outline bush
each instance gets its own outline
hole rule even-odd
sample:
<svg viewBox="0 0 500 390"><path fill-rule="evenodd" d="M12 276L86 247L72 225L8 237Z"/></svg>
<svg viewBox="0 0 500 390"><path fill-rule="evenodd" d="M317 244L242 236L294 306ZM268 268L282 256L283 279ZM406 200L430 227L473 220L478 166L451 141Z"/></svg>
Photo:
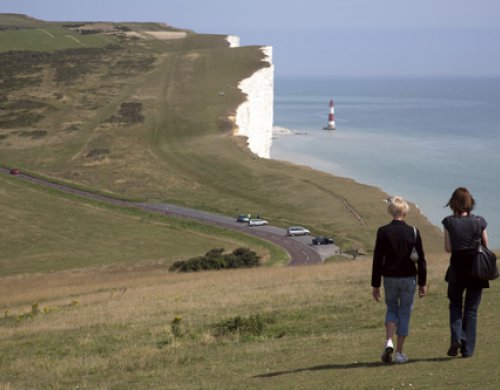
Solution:
<svg viewBox="0 0 500 390"><path fill-rule="evenodd" d="M121 106L118 115L114 115L105 121L109 123L130 124L142 123L144 121L144 117L141 113L143 107L141 103L129 102L125 102L121 104Z"/></svg>
<svg viewBox="0 0 500 390"><path fill-rule="evenodd" d="M256 253L246 248L238 248L230 254L224 254L224 248L214 248L209 251L203 256L196 257L183 261L176 261L168 270L172 272L176 271L181 272L194 272L206 270L234 269L237 268L247 268L259 266L260 258Z"/></svg>
<svg viewBox="0 0 500 390"><path fill-rule="evenodd" d="M257 314L258 315L253 315L246 318L238 316L221 322L215 325L215 333L214 331L216 337L223 337L229 335L236 335L248 338L249 337L254 337L261 336L263 332L264 328L264 322L261 317Z"/></svg>

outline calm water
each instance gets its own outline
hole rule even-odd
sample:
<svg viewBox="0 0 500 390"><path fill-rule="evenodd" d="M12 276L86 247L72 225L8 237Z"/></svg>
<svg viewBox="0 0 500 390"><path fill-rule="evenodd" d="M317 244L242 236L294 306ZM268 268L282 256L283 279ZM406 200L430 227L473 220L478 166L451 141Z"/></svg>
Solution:
<svg viewBox="0 0 500 390"><path fill-rule="evenodd" d="M441 227L440 219L449 214L449 209L443 207L456 187L465 186L471 190L477 202L476 214L483 215L489 223L488 230L492 246L500 248L500 210L498 198L500 193L500 79L456 80L451 79L403 80L361 80L277 79L275 83L275 110L274 124L301 133L293 136L280 136L272 142L271 158L305 164L333 174L352 178L359 182L377 186L389 194L399 194L417 204L430 221ZM327 123L329 97L335 100L336 131L321 130Z"/></svg>

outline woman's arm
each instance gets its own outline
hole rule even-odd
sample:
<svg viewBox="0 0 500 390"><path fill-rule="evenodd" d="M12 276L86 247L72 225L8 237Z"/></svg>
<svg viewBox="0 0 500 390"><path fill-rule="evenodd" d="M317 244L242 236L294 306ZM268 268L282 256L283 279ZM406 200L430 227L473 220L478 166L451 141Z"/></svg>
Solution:
<svg viewBox="0 0 500 390"><path fill-rule="evenodd" d="M449 234L446 228L444 230L444 248L447 253L451 253L452 249L451 247L451 243L450 239Z"/></svg>
<svg viewBox="0 0 500 390"><path fill-rule="evenodd" d="M483 246L488 247L488 237L486 229L485 228L482 232L481 238L482 244Z"/></svg>

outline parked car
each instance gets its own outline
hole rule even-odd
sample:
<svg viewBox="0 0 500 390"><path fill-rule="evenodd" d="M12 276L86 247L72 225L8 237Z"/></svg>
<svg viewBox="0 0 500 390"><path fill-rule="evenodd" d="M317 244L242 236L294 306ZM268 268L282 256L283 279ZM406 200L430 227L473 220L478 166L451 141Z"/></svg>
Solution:
<svg viewBox="0 0 500 390"><path fill-rule="evenodd" d="M238 222L248 223L250 219L250 215L248 214L241 214L243 215L239 215L236 220Z"/></svg>
<svg viewBox="0 0 500 390"><path fill-rule="evenodd" d="M311 232L307 229L303 227L299 226L292 226L287 229L287 234L288 236L305 235L309 235L310 233Z"/></svg>
<svg viewBox="0 0 500 390"><path fill-rule="evenodd" d="M331 238L323 236L318 236L312 240L312 243L315 245L323 245L334 244L334 240Z"/></svg>
<svg viewBox="0 0 500 390"><path fill-rule="evenodd" d="M251 219L248 221L248 225L251 226L261 226L268 225L268 221L263 219Z"/></svg>
<svg viewBox="0 0 500 390"><path fill-rule="evenodd" d="M14 168L10 170L10 174L15 175L19 175L20 173L19 169L15 168Z"/></svg>

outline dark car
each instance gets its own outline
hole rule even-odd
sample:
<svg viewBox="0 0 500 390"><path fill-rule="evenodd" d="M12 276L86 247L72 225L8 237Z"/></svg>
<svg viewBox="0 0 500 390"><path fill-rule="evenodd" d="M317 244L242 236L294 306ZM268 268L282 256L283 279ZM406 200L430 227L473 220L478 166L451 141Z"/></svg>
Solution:
<svg viewBox="0 0 500 390"><path fill-rule="evenodd" d="M323 236L320 236L313 239L312 242L315 245L323 245L334 244L334 240L331 238Z"/></svg>
<svg viewBox="0 0 500 390"><path fill-rule="evenodd" d="M20 173L19 169L15 168L14 168L10 170L10 174L15 175L19 175Z"/></svg>
<svg viewBox="0 0 500 390"><path fill-rule="evenodd" d="M238 222L248 223L250 219L250 215L248 214L241 214L243 215L239 215L236 220Z"/></svg>

